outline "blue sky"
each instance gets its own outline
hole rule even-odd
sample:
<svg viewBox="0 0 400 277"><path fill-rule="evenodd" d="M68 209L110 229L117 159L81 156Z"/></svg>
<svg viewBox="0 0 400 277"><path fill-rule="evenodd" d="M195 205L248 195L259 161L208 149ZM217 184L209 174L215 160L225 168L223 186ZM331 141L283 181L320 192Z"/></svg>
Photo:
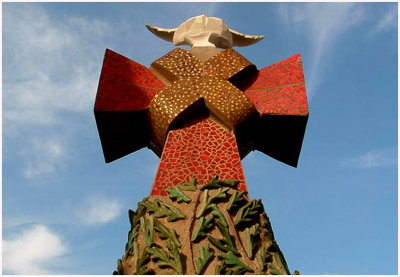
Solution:
<svg viewBox="0 0 400 277"><path fill-rule="evenodd" d="M255 45L237 50L260 68L298 53L302 54L310 111L310 115L298 168L292 168L258 152L253 152L242 161L251 198L261 198L272 223L277 240L292 272L296 269L303 274L398 274L397 145L397 100L398 54L397 3L105 3L3 3L2 33L3 77L3 127L3 179L2 188L3 274L111 274L123 253L129 227L127 210L136 208L137 202L149 194L159 160L151 151L144 149L109 164L105 164L93 114L93 106L105 48L109 48L146 66L175 47L153 36L143 25L149 23L163 27L175 27L190 17L202 14L220 17L233 29L248 34L263 34L267 37Z"/></svg>

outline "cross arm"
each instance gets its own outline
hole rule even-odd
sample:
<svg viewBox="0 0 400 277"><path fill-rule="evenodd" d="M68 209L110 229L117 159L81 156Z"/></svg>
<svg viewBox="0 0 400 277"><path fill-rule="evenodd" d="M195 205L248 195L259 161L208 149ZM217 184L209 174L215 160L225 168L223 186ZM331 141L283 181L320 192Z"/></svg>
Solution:
<svg viewBox="0 0 400 277"><path fill-rule="evenodd" d="M149 138L149 133L147 123L147 109L149 104L154 97L165 85L146 67L112 51L107 49L105 53L94 109L95 118L106 162L110 162L133 152L147 146Z"/></svg>
<svg viewBox="0 0 400 277"><path fill-rule="evenodd" d="M307 122L309 113L302 65L301 56L298 54L274 64L266 67L260 70L254 83L244 91L245 95L253 102L259 114L258 118L249 125L246 134L252 137L252 147L268 155L289 165L296 167L299 157Z"/></svg>

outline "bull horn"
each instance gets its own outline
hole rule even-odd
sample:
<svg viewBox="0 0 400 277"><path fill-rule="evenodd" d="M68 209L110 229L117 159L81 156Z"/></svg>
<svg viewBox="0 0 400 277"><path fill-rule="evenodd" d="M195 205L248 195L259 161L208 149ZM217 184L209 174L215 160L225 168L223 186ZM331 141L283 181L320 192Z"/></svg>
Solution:
<svg viewBox="0 0 400 277"><path fill-rule="evenodd" d="M246 35L236 31L232 29L229 29L229 30L232 35L233 46L237 46L242 47L251 45L263 39L266 36L260 35Z"/></svg>
<svg viewBox="0 0 400 277"><path fill-rule="evenodd" d="M162 39L167 41L172 42L173 40L174 35L177 28L173 28L169 29L157 27L152 25L146 24L146 26L150 32L151 32L158 37Z"/></svg>

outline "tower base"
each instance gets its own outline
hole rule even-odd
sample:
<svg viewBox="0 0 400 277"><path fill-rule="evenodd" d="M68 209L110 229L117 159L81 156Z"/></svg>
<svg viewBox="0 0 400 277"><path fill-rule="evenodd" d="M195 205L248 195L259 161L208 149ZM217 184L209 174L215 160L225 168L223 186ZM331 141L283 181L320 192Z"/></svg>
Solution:
<svg viewBox="0 0 400 277"><path fill-rule="evenodd" d="M189 183L178 184L166 190L169 196L153 195L144 199L138 204L137 212L129 210L129 217L131 225L124 255L118 262L118 269L113 274L169 274L204 274L209 275L240 274L290 274L288 267L275 239L269 219L260 200L248 200L244 191L237 188L239 181L231 180L220 180L217 175L207 184L198 184L195 178L191 178Z"/></svg>

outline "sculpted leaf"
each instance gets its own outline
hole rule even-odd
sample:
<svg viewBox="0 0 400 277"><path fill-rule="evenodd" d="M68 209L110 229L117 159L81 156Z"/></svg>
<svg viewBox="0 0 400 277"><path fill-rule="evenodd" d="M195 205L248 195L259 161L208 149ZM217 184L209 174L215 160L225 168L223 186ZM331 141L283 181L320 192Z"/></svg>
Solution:
<svg viewBox="0 0 400 277"><path fill-rule="evenodd" d="M185 183L179 184L177 186L178 188L184 191L196 191L197 187L197 179L193 177L190 177L190 179L189 183Z"/></svg>
<svg viewBox="0 0 400 277"><path fill-rule="evenodd" d="M230 198L230 199L227 206L227 210L230 211L236 209L240 207L240 203L242 203L246 201L246 200L244 197L244 191L234 191L234 192Z"/></svg>
<svg viewBox="0 0 400 277"><path fill-rule="evenodd" d="M208 262L210 261L214 254L214 250L209 248L211 247L210 246L208 242L207 242L205 247L201 247L200 250L200 256L196 258L195 257L196 270L196 274L201 274L203 271Z"/></svg>
<svg viewBox="0 0 400 277"><path fill-rule="evenodd" d="M177 246L172 242L168 241L167 245L169 250L170 250L170 254L169 254L163 249L157 246L154 246L150 248L147 248L147 252L152 260L156 261L159 267L169 267L175 270L175 273L181 275L183 274L183 270L179 253Z"/></svg>
<svg viewBox="0 0 400 277"><path fill-rule="evenodd" d="M261 200L252 200L246 204L241 208L239 209L234 225L237 226L240 224L244 224L253 221L254 216L258 215L261 210L262 206L261 204Z"/></svg>
<svg viewBox="0 0 400 277"><path fill-rule="evenodd" d="M160 222L158 222L154 228L157 233L158 231L158 236L162 239L166 239L170 240L175 243L178 247L181 247L181 245L178 238L175 230L173 229L169 229L164 225Z"/></svg>
<svg viewBox="0 0 400 277"><path fill-rule="evenodd" d="M250 228L246 228L245 230L246 238L245 250L248 257L251 259L253 258L253 251L256 245L255 244L255 243L259 237L260 232L259 229L259 224L257 223Z"/></svg>
<svg viewBox="0 0 400 277"><path fill-rule="evenodd" d="M235 188L240 182L241 181L229 179L227 180L219 180L219 176L217 174L210 182L202 187L201 186L201 190L204 190L209 189L207 190L215 189L219 189L225 187Z"/></svg>
<svg viewBox="0 0 400 277"><path fill-rule="evenodd" d="M180 190L178 186L175 186L171 188L167 188L166 190L170 198L173 200L175 199L178 203L184 202L189 203L191 202L191 198L186 195Z"/></svg>
<svg viewBox="0 0 400 277"><path fill-rule="evenodd" d="M135 274L138 275L143 275L148 274L147 263L150 257L149 253L147 251L147 247L143 250L142 254L139 259L138 245L136 243L135 248L135 260L136 270Z"/></svg>
<svg viewBox="0 0 400 277"><path fill-rule="evenodd" d="M152 217L151 216L149 222L149 226L150 227L146 228L146 224L145 219L146 218L142 217L140 219L140 225L146 244L147 247L149 247L153 244L154 238L154 221Z"/></svg>
<svg viewBox="0 0 400 277"><path fill-rule="evenodd" d="M279 251L274 253L273 256L277 264L282 268L283 272L282 274L287 275L291 274L290 273L289 269L281 251L279 249Z"/></svg>
<svg viewBox="0 0 400 277"><path fill-rule="evenodd" d="M198 218L200 218L211 206L211 204L216 202L219 200L226 198L227 194L225 193L230 189L226 188L219 188L217 192L218 193L213 194L215 195L209 196L209 191L207 190L205 190L203 196L204 194L203 200L196 216Z"/></svg>
<svg viewBox="0 0 400 277"><path fill-rule="evenodd" d="M201 238L206 237L206 232L207 230L212 228L213 226L213 217L206 218L202 216L199 220L198 226L192 237L191 241L195 241Z"/></svg>
<svg viewBox="0 0 400 277"><path fill-rule="evenodd" d="M268 266L269 271L267 272L271 275L283 275L283 273L282 273L275 267L273 263L268 263L267 268Z"/></svg>
<svg viewBox="0 0 400 277"><path fill-rule="evenodd" d="M146 207L146 211L150 213L154 213L154 216L158 218L161 217L167 217L167 221L174 221L178 219L184 219L186 216L176 207L170 204L165 203L164 201L157 199L155 199L153 203L149 200L144 201L140 204Z"/></svg>
<svg viewBox="0 0 400 277"><path fill-rule="evenodd" d="M248 266L241 261L240 261L238 257L235 256L232 252L228 251L226 254L222 254L218 255L219 258L224 260L224 261L228 268L229 267L233 267L237 270L239 270L242 274L246 272L253 272L253 270Z"/></svg>
<svg viewBox="0 0 400 277"><path fill-rule="evenodd" d="M180 255L178 249L177 245L172 241L168 241L167 246L170 251L171 255L170 254L170 259L173 266L173 267L178 275L183 275L183 269Z"/></svg>
<svg viewBox="0 0 400 277"><path fill-rule="evenodd" d="M228 226L228 225L225 218L218 208L214 203L212 206L213 210L213 214L216 218L216 224L223 237L222 239L216 239L210 235L207 236L208 240L216 247L222 251L225 252L231 252L235 254L235 255L239 255L239 253L229 233Z"/></svg>
<svg viewBox="0 0 400 277"><path fill-rule="evenodd" d="M256 259L262 271L266 268L269 262L272 262L272 257L267 251L264 246L261 246L256 255Z"/></svg>

